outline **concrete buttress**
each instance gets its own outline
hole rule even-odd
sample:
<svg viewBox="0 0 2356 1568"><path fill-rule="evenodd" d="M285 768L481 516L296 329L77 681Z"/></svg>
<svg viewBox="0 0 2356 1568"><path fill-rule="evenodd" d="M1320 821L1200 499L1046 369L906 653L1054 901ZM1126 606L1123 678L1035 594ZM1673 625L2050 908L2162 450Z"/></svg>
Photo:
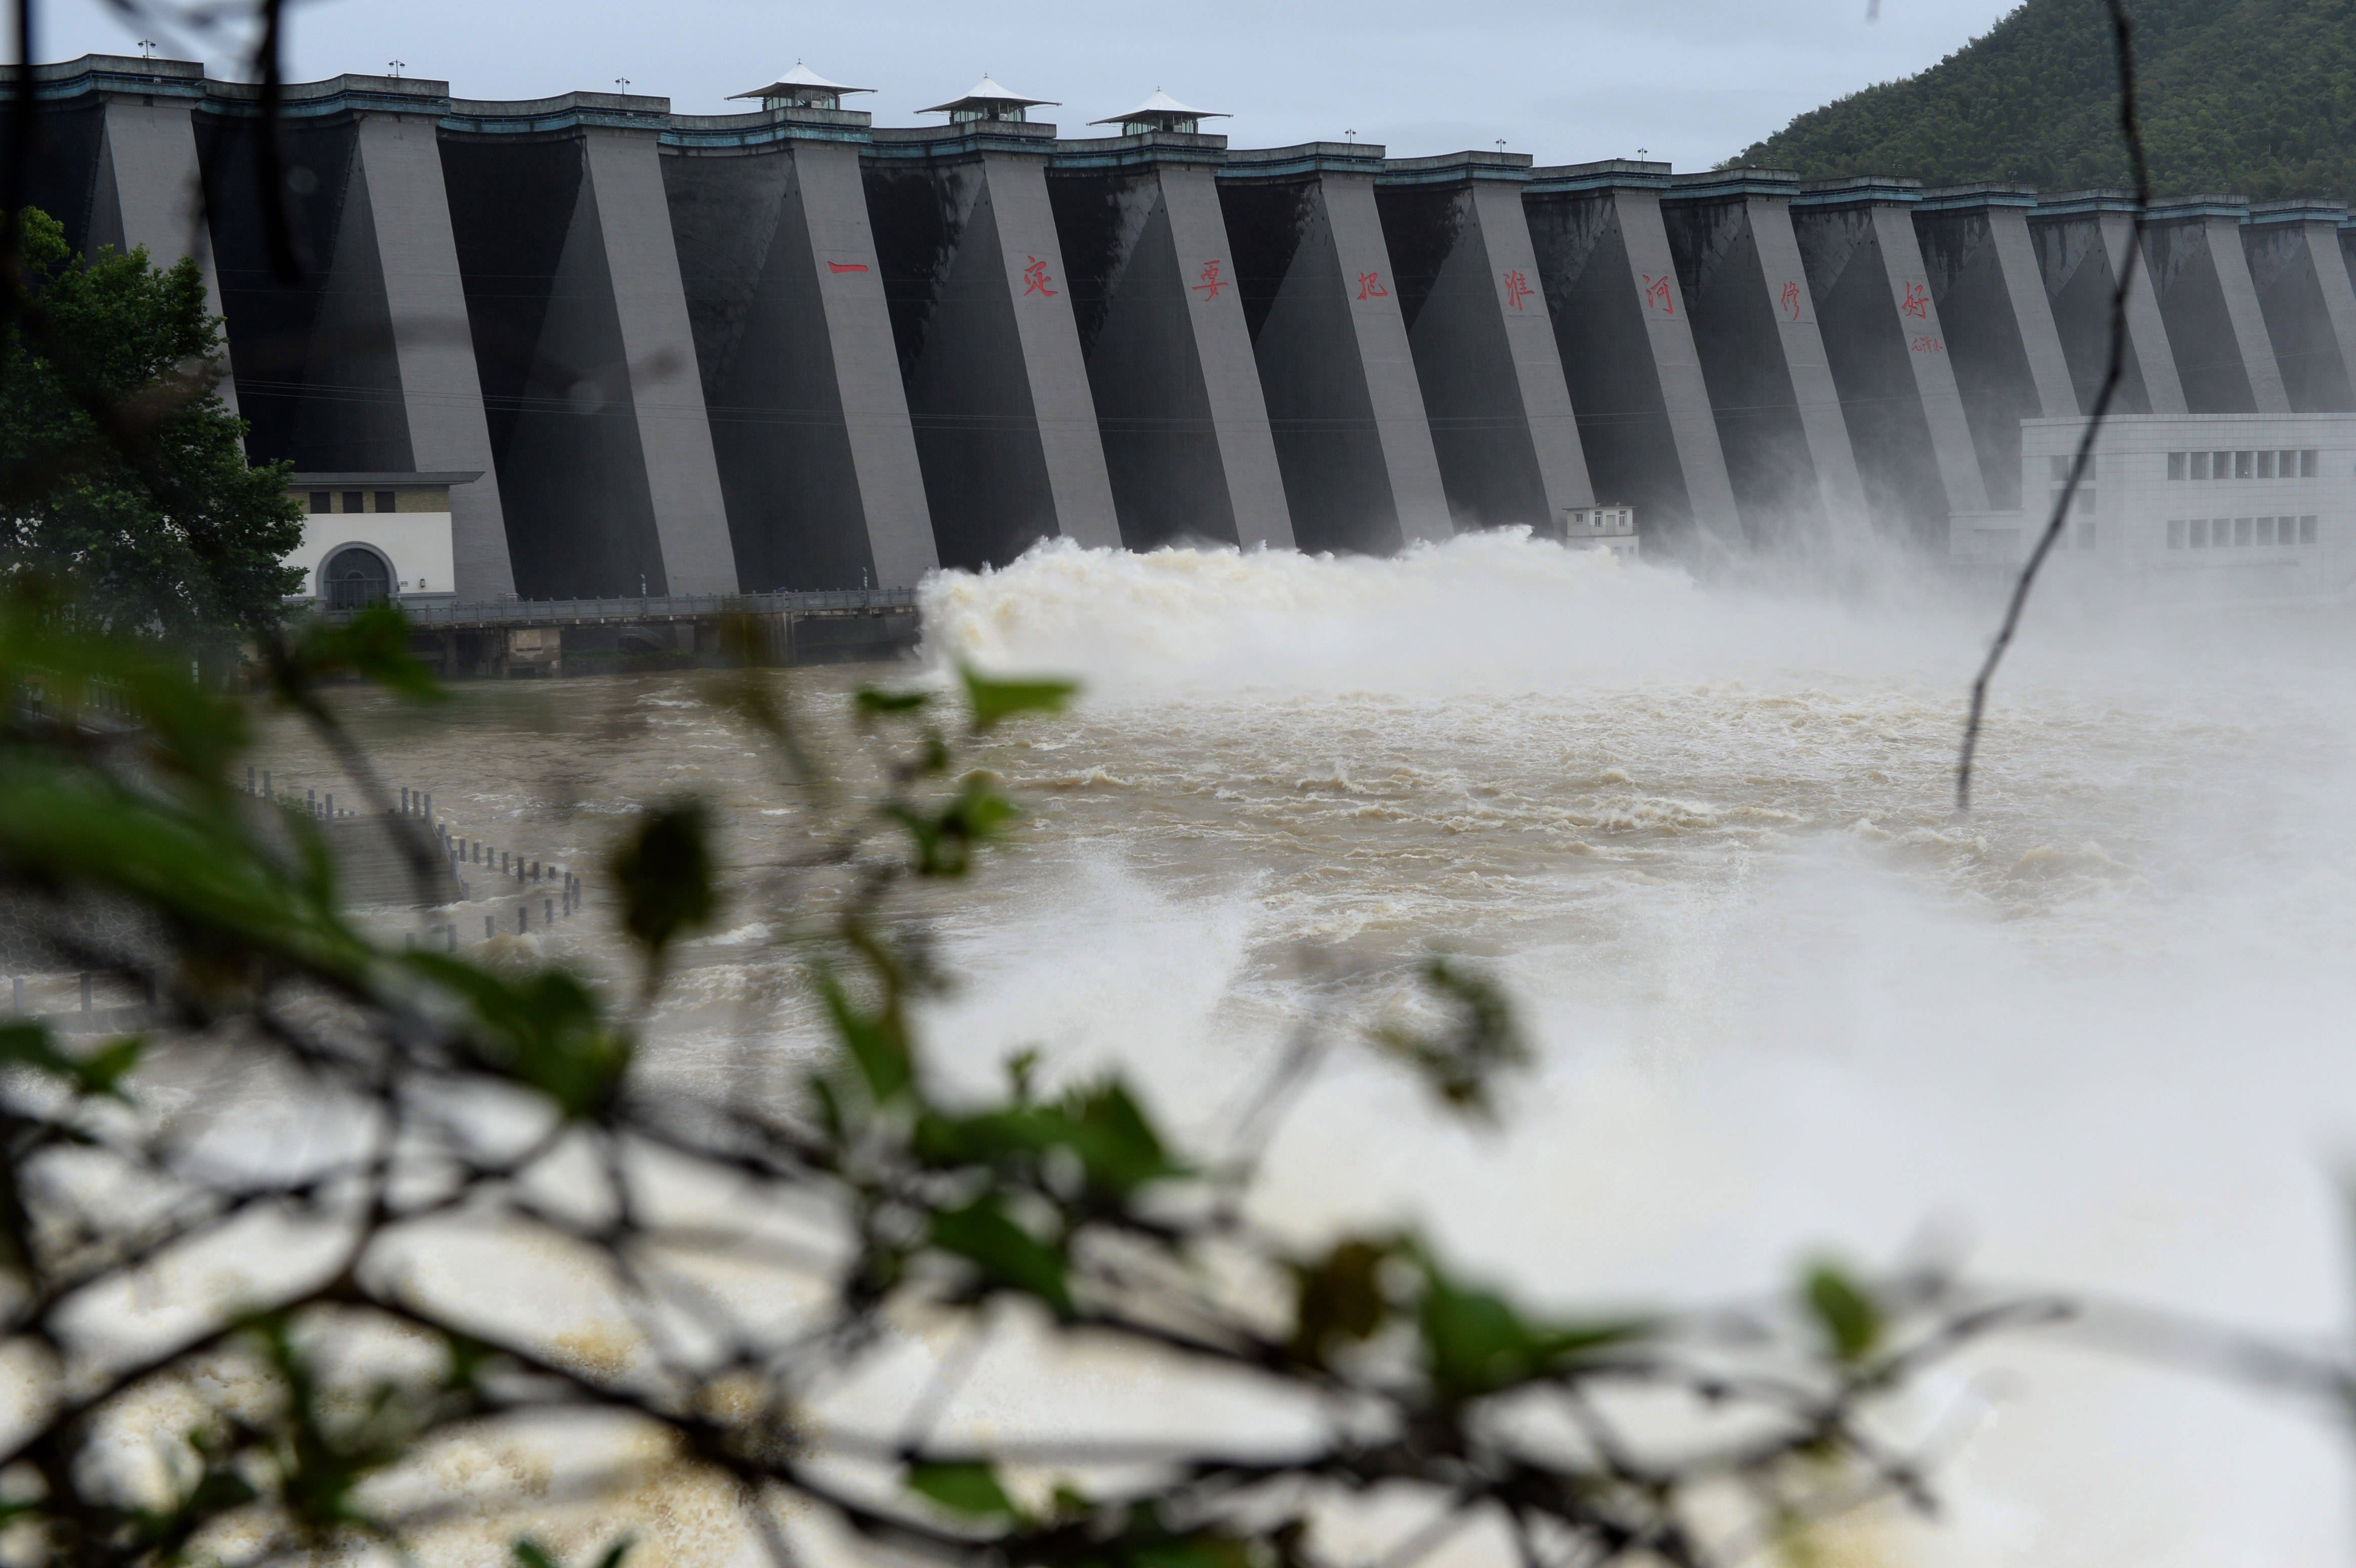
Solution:
<svg viewBox="0 0 2356 1568"><path fill-rule="evenodd" d="M2154 201L2141 229L2144 251L2190 412L2288 412L2290 409L2239 234L2249 207L2239 197L2197 196Z"/></svg>
<svg viewBox="0 0 2356 1568"><path fill-rule="evenodd" d="M2356 297L2339 243L2340 226L2349 217L2345 206L2305 200L2255 203L2242 232L2251 277L2291 411L2301 413L2356 411Z"/></svg>
<svg viewBox="0 0 2356 1568"><path fill-rule="evenodd" d="M354 185L364 189L380 285L383 289L412 465L424 471L478 471L484 477L451 490L454 581L460 602L484 602L515 593L514 574L451 224L434 116L369 113L359 117Z"/></svg>
<svg viewBox="0 0 2356 1568"><path fill-rule="evenodd" d="M1444 491L1457 530L1519 524L1547 535L1558 529L1566 508L1592 506L1595 498L1520 197L1531 161L1526 155L1469 152L1438 157L1387 161L1375 191Z"/></svg>
<svg viewBox="0 0 2356 1568"><path fill-rule="evenodd" d="M1951 515L1987 510L1987 494L1947 347L1947 331L1933 299L1910 212L1920 182L1870 178L1811 182L1791 206L1794 231L1817 311L1828 359L1875 525L1925 541L1944 541Z"/></svg>
<svg viewBox="0 0 2356 1568"><path fill-rule="evenodd" d="M1866 527L1866 499L1789 213L1799 178L1785 171L1748 168L1673 176L1661 207L1680 293L1687 306L1745 536L1754 544L1787 545Z"/></svg>
<svg viewBox="0 0 2356 1568"><path fill-rule="evenodd" d="M668 222L655 135L668 118L665 100L582 92L530 102L454 101L439 143L519 592L528 597L732 592L739 588L680 269Z"/></svg>
<svg viewBox="0 0 2356 1568"><path fill-rule="evenodd" d="M1098 549L1119 546L1119 529L1044 173L1055 127L1038 123L987 122L924 129L878 131L862 155L862 177L940 562L952 568L1005 564L1041 539L1062 536Z"/></svg>
<svg viewBox="0 0 2356 1568"><path fill-rule="evenodd" d="M664 142L663 176L739 580L747 591L910 587L939 563L858 163L868 115L798 107L723 117L674 116Z"/></svg>
<svg viewBox="0 0 2356 1568"><path fill-rule="evenodd" d="M2135 243L2137 209L2130 193L2115 188L2042 195L2029 224L2040 272L2081 410L2090 411L2107 371L2112 313L2119 276ZM2112 406L2115 412L2179 414L2187 412L2185 394L2147 267L2139 264L2126 295L2127 340L2123 352L2121 379Z"/></svg>
<svg viewBox="0 0 2356 1568"><path fill-rule="evenodd" d="M1997 509L2020 504L2020 421L2072 417L2081 411L2038 265L2026 216L2037 206L2035 191L2026 186L1985 184L1924 191L1912 212L1933 306L1944 328L1944 339L1989 501Z"/></svg>
<svg viewBox="0 0 2356 1568"><path fill-rule="evenodd" d="M1122 539L1138 550L1189 537L1251 548L1291 548L1295 538L1215 181L1226 142L1210 134L1158 133L1057 142L1047 181Z"/></svg>
<svg viewBox="0 0 2356 1568"><path fill-rule="evenodd" d="M1615 161L1534 170L1522 196L1537 272L1578 421L1580 443L1595 494L1608 502L1633 505L1649 549L1656 539L1673 550L1739 542L1741 524L1663 219L1659 194L1670 184L1668 165Z"/></svg>
<svg viewBox="0 0 2356 1568"><path fill-rule="evenodd" d="M1451 531L1447 503L1372 186L1384 152L1379 146L1322 143L1232 153L1220 175L1219 193L1295 535L1301 550L1387 553L1410 543L1445 538Z"/></svg>

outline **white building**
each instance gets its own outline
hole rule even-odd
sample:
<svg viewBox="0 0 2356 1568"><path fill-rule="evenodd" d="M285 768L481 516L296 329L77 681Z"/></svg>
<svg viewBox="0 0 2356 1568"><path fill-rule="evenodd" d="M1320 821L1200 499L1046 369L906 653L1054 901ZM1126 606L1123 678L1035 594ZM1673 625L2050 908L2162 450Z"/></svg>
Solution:
<svg viewBox="0 0 2356 1568"><path fill-rule="evenodd" d="M479 471L443 473L300 473L291 475L290 490L305 512L305 539L285 562L305 571L305 586L289 602L342 610L388 601L412 607L455 603L450 490L480 478Z"/></svg>
<svg viewBox="0 0 2356 1568"><path fill-rule="evenodd" d="M2115 414L2104 421L2066 528L2045 568L2061 579L2119 582L2153 598L2267 598L2342 592L2356 581L2356 414ZM2021 511L1958 512L1948 526L1948 549L1964 560L2019 566L2052 515L2085 427L2085 419L2025 419L2021 423Z"/></svg>
<svg viewBox="0 0 2356 1568"><path fill-rule="evenodd" d="M2104 423L2065 530L2046 565L2058 580L2119 582L2154 599L2262 598L2338 594L2356 581L2356 414L2114 415ZM2019 565L2051 516L2084 428L2083 419L2026 420L2022 425L2022 511L1954 515L1950 523L1950 549L1957 558L2007 566Z"/></svg>

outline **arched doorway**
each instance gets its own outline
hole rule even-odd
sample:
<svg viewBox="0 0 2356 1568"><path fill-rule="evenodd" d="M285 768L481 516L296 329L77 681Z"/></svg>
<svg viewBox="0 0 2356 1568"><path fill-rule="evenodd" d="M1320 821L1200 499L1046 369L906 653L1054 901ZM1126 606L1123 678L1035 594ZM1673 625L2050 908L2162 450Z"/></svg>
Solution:
<svg viewBox="0 0 2356 1568"><path fill-rule="evenodd" d="M373 549L348 546L330 557L322 571L327 608L333 610L356 609L385 601L391 594L391 576L383 558Z"/></svg>

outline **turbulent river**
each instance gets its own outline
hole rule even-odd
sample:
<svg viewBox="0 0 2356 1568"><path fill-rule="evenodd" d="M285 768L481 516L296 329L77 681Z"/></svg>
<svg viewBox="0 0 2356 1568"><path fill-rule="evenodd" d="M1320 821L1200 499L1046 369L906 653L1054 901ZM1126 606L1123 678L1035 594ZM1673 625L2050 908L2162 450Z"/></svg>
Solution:
<svg viewBox="0 0 2356 1568"><path fill-rule="evenodd" d="M1033 1042L1066 1071L1118 1059L1179 1127L1209 1140L1297 1018L1339 985L1379 991L1437 946L1485 958L1516 997L1541 1059L1494 1132L1439 1121L1389 1068L1344 1054L1283 1126L1268 1164L1264 1211L1299 1232L1411 1215L1473 1264L1559 1304L1716 1299L1773 1285L1817 1253L1886 1264L1936 1236L1987 1278L2101 1290L2264 1329L2337 1335L2351 1319L2339 1186L2356 1143L2356 632L2344 605L2136 614L2039 602L1995 699L1973 817L1951 814L1952 769L1965 688L1993 616L1892 581L1834 595L1796 587L1697 585L1681 573L1492 535L1380 560L1046 549L998 574L938 580L926 597L927 657L1081 677L1087 694L1069 718L1028 726L984 757L1032 811L1016 846L946 918L946 949L964 980L934 1019L937 1038L976 1065ZM1859 1533L1858 1561L2009 1564L2291 1564L2342 1559L2356 1446L2311 1411L2120 1358L2020 1343L1942 1392L1973 1431L1949 1471L1946 1523ZM635 804L694 790L719 806L733 863L747 876L807 841L775 768L680 676L465 687L429 716L357 699L354 723L466 835L585 868ZM757 909L739 907L695 951L660 1019L669 1060L692 1072L761 1030L795 1051L793 987ZM898 671L797 671L813 705ZM596 911L532 941L601 957ZM298 789L318 760L285 734L271 758Z"/></svg>

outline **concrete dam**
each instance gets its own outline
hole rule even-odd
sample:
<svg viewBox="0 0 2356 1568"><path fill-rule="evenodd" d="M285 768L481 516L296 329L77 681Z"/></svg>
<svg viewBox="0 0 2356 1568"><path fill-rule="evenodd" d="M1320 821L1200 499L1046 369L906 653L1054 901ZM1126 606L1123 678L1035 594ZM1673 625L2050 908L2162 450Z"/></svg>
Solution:
<svg viewBox="0 0 2356 1568"><path fill-rule="evenodd" d="M1176 540L1369 553L1496 525L1555 533L1596 506L1633 507L1652 549L1677 554L1872 528L1947 555L1962 529L2045 504L2045 454L2023 427L2081 417L2103 376L2114 283L2132 245L2144 247L2119 412L2169 421L2180 449L2235 448L2216 420L2347 490L2349 421L2296 435L2304 416L2356 413L2356 230L2340 205L2202 196L2136 207L2125 193L1709 170L1620 159L1548 167L1502 151L1401 159L1354 142L1237 150L1165 94L1070 139L988 79L925 128L879 128L805 69L745 94L759 109L723 117L674 114L662 97L584 92L524 102L455 99L442 81L353 75L285 88L273 118L252 84L208 80L193 62L88 56L7 79L36 100L30 201L60 219L73 244L199 257L227 323L230 400L251 425L250 457L288 463L313 521L317 596L358 560L380 589L414 605L905 588L936 568L1003 564L1045 537L1137 550Z"/></svg>

